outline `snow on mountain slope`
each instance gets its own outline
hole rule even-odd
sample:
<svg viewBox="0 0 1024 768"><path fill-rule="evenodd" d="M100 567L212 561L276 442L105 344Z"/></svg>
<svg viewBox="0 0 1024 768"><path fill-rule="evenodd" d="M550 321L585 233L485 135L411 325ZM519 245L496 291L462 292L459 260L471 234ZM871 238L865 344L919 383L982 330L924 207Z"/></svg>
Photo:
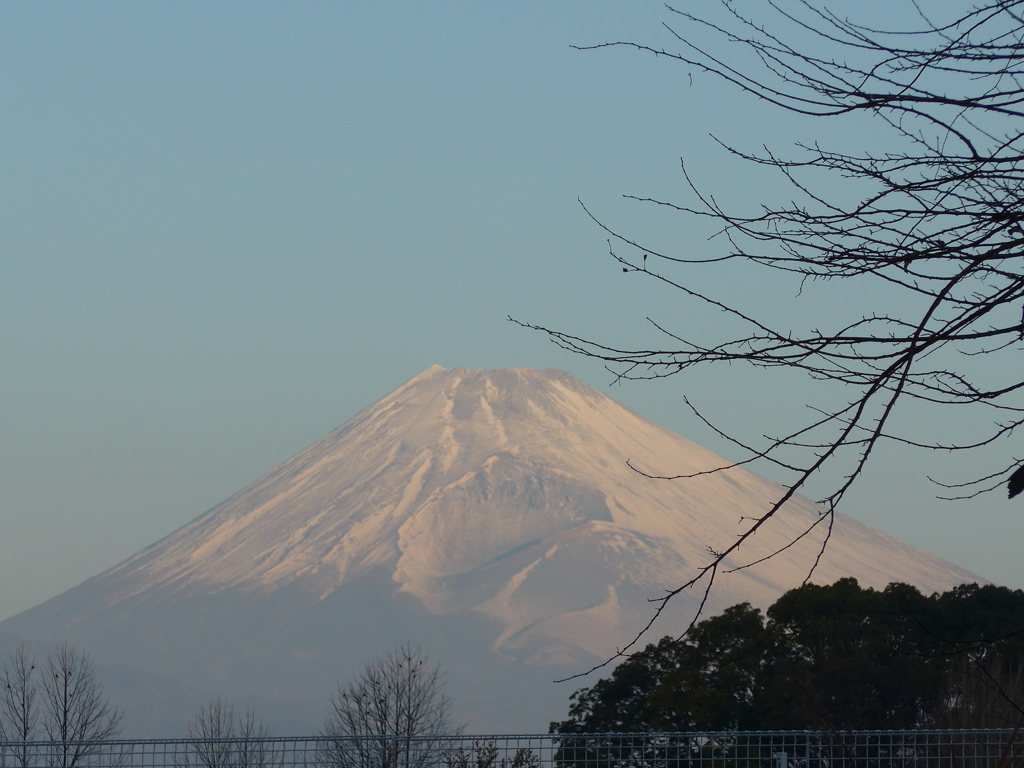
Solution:
<svg viewBox="0 0 1024 768"><path fill-rule="evenodd" d="M490 706L509 730L517 705L473 689L474 680L521 678L507 689L535 700L521 703L524 718L542 711L537 698L550 702L543 718L563 716L566 688L544 694L525 688L523 668L541 669L536 684L579 670L621 647L650 615L649 599L687 579L706 559L706 546L722 547L779 497L779 486L740 467L679 482L648 479L627 467L626 460L654 474L688 474L725 465L715 454L648 421L564 372L552 370L447 371L435 365L198 519L102 575L0 625L5 631L43 640L69 639L146 670L248 696L260 694L270 667L281 670L279 689L295 700L308 698L329 657L338 670L337 647L325 638L344 638L353 650L391 645L420 630L459 665L476 664L453 672L479 723ZM815 580L825 583L849 574L876 588L896 579L930 592L975 579L971 574L845 517L839 517ZM797 546L756 568L722 575L708 607L711 612L744 600L763 607L804 578L825 533L816 530ZM821 512L805 499L795 499L740 553L747 562L789 543L818 519ZM686 626L695 602L683 597L650 639ZM179 623L193 633L183 639ZM348 659L354 669L366 659Z"/></svg>

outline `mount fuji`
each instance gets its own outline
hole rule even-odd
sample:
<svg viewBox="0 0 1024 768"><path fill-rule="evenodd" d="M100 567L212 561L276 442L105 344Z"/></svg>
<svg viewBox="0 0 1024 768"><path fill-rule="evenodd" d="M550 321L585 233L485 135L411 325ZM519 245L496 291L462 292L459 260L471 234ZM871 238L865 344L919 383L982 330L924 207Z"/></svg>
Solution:
<svg viewBox="0 0 1024 768"><path fill-rule="evenodd" d="M690 474L725 465L725 460L633 412L568 374L555 369L447 370L435 365L196 520L104 573L0 624L0 637L44 644L66 641L90 652L132 735L181 735L187 718L218 693L255 710L279 735L315 732L337 683L401 642L409 641L442 665L458 716L475 732L538 732L566 714L569 694L594 678L559 684L552 680L584 671L626 644L652 615L649 601L692 576L707 559L707 546L721 548L779 496L781 487L740 467L679 481L652 480L630 469L626 460L652 474ZM929 594L978 577L847 517L837 516L827 549L813 576L821 584L849 575L874 588L902 580ZM720 575L705 609L706 616L743 600L763 608L804 579L821 546L818 531L757 567ZM797 538L822 512L812 502L796 497L759 532L734 565L756 560ZM650 641L686 627L701 596L683 594L654 626Z"/></svg>

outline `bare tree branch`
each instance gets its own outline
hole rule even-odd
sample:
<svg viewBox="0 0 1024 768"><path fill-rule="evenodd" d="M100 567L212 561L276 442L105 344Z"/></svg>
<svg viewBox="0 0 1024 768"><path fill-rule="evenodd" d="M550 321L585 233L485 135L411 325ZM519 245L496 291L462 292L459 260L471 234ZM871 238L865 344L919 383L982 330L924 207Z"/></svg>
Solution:
<svg viewBox="0 0 1024 768"><path fill-rule="evenodd" d="M930 19L916 6L917 29L879 29L856 23L811 0L766 0L760 19L732 0L713 6L692 2L688 9L669 7L674 51L631 42L604 43L589 48L625 46L680 64L687 75L709 75L785 112L817 119L861 115L873 120L887 137L886 150L829 148L819 143L796 143L789 158L766 147L753 151L719 142L733 158L776 172L791 197L781 203L766 201L755 214L735 212L704 191L683 165L689 198L676 202L636 196L631 200L664 207L688 219L710 221L718 231L703 253L679 256L645 246L640 238L623 234L584 207L609 237L609 254L625 275L674 289L681 299L725 316L742 330L723 340L695 324L683 332L651 318L659 344L627 347L526 322L566 350L603 361L617 381L662 378L721 364L794 371L817 381L830 404L814 406L814 417L763 444L715 427L747 456L715 471L762 461L790 474L784 492L724 548L709 547L709 557L690 580L656 600L655 619L674 597L699 585L705 596L727 560L795 495L831 477L821 502L830 528L833 513L883 441L945 452L1003 449L1024 421L1024 195L1024 0L986 0L945 20ZM837 313L808 318L808 326L779 324L734 300L709 292L692 278L695 269L717 270L725 263L743 264L754 282L761 270L793 279L801 297L827 286L853 298L873 296L879 309L845 320ZM950 429L941 439L919 437L895 417L913 404L965 411L977 433L967 438ZM981 477L945 480L942 487L964 489L968 497L1008 483L1011 497L1024 488L1024 469L1016 459Z"/></svg>

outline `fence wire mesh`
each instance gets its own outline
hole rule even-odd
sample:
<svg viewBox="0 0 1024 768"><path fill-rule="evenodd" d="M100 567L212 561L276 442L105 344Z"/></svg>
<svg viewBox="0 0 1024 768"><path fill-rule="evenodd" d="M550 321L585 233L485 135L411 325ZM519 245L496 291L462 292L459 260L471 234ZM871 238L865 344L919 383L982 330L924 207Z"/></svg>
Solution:
<svg viewBox="0 0 1024 768"><path fill-rule="evenodd" d="M0 768L78 766L85 768L285 768L310 765L319 768L1024 768L1024 735L1019 730L991 729L985 730L871 731L824 732L814 731L764 731L676 733L458 736L439 738L378 737L356 738L262 738L145 740L109 740L97 742L0 742Z"/></svg>

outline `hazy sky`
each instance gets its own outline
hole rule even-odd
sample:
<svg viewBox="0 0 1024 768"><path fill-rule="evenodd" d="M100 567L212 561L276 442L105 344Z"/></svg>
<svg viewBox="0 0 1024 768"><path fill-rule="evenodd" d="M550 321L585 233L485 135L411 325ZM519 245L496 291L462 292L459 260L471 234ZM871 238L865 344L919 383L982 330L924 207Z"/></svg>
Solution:
<svg viewBox="0 0 1024 768"><path fill-rule="evenodd" d="M677 296L622 273L608 258L604 234L581 209L577 197L608 223L667 250L704 248L704 236L676 216L622 199L622 194L684 198L679 159L720 198L754 204L774 183L729 160L708 135L785 149L800 130L838 141L857 141L855 128L799 127L676 64L623 49L581 52L570 46L624 38L670 47L662 4L640 0L506 2L157 3L0 4L0 558L0 619L25 609L113 565L202 513L435 362L445 367L559 366L602 388L612 380L599 364L574 357L507 321L507 315L618 342L657 343L646 315L687 326L715 321L680 304ZM1024 503L995 496L976 503L939 502L924 475L950 470L927 457L889 450L850 499L845 512L993 580L1023 588ZM723 453L729 451L682 406L683 394L760 434L799 416L816 391L809 383L725 368L657 384L615 386L610 394L658 422ZM754 306L818 313L830 306L757 279L733 275L729 289Z"/></svg>

